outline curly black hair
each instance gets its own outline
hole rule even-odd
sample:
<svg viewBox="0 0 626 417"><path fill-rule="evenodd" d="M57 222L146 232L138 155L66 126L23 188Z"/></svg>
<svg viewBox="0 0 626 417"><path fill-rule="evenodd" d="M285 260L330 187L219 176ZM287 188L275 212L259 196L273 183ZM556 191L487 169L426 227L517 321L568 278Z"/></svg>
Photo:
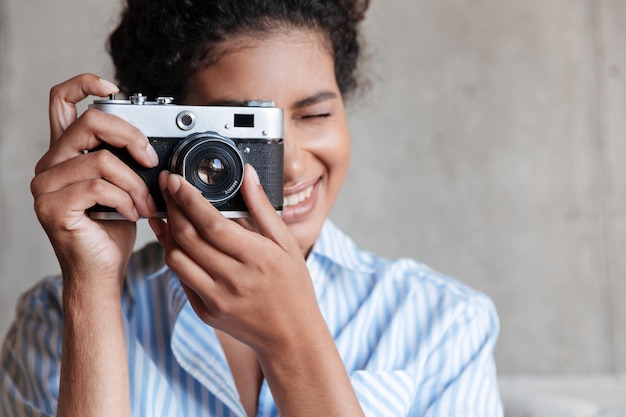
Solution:
<svg viewBox="0 0 626 417"><path fill-rule="evenodd" d="M196 71L210 65L219 59L220 46L224 41L237 36L271 34L281 29L300 28L317 30L326 35L330 52L334 58L336 79L340 90L344 96L356 89L358 84L356 70L361 48L361 43L358 28L369 5L369 0L126 0L119 25L109 37L108 48L116 70L115 75L121 91L126 94L141 92L149 96L170 96L181 98L186 97L186 79Z"/></svg>

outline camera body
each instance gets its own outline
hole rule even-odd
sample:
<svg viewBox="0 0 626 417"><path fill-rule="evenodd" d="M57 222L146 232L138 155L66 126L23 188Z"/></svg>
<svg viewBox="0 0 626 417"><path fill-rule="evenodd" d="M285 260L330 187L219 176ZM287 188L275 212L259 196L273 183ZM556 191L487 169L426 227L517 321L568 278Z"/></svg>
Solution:
<svg viewBox="0 0 626 417"><path fill-rule="evenodd" d="M142 177L156 203L158 217L166 217L166 207L158 182L158 175L163 169L179 174L198 189L202 195L228 218L250 217L239 190L244 178L244 164L249 163L255 168L266 195L278 213L282 215L283 197L283 111L270 101L250 101L238 106L190 106L173 104L173 98L159 97L154 101L149 101L142 94L135 94L127 100L119 100L112 96L107 100L96 100L88 107L118 116L135 126L145 134L159 156L159 164L153 168L146 168L136 162L125 149L117 148L105 143L89 151L108 149ZM90 217L103 220L123 218L114 208L97 205L88 210Z"/></svg>

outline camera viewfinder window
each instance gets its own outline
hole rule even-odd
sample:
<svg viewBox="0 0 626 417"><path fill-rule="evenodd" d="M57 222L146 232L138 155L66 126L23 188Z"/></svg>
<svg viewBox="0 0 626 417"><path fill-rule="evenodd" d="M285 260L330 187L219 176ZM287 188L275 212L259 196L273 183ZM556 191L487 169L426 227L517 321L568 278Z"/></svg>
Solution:
<svg viewBox="0 0 626 417"><path fill-rule="evenodd" d="M235 114L234 117L234 126L237 127L253 128L254 126L254 115L252 114Z"/></svg>

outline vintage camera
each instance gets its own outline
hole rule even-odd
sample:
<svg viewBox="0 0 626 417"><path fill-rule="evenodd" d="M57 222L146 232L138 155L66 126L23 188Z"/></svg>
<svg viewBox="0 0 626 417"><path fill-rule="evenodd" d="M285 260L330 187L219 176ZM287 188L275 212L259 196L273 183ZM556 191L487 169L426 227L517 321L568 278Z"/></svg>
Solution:
<svg viewBox="0 0 626 417"><path fill-rule="evenodd" d="M107 148L142 177L155 201L159 217L166 217L165 203L158 184L159 171L166 170L179 174L198 189L204 197L229 218L250 217L247 208L239 191L244 178L244 164L249 163L256 169L262 186L274 208L282 215L283 197L283 111L270 101L250 101L238 106L186 106L173 104L173 98L161 97L149 102L143 94L134 94L127 100L120 100L112 96L105 100L97 100L88 107L119 116L138 128L146 135L159 156L159 165L149 169L137 163L126 150L103 144L90 152ZM88 210L90 217L97 219L123 219L117 211L109 207L97 205Z"/></svg>

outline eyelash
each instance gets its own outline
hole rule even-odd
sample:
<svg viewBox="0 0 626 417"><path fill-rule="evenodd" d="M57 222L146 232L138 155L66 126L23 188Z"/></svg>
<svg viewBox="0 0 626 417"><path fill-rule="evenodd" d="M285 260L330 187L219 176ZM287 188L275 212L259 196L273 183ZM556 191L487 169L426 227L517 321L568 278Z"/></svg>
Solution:
<svg viewBox="0 0 626 417"><path fill-rule="evenodd" d="M323 118L329 117L332 115L329 113L319 113L321 114L305 115L301 116L301 119L306 119Z"/></svg>

